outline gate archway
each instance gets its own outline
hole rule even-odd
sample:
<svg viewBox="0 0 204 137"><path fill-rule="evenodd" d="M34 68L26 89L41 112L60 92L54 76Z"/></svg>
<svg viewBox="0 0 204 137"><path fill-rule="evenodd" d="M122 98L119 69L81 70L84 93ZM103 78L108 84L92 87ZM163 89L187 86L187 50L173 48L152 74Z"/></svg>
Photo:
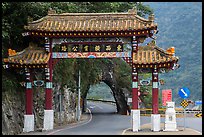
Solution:
<svg viewBox="0 0 204 137"><path fill-rule="evenodd" d="M136 9L132 9L125 13L68 13L58 14L53 10L48 11L48 15L36 21L30 22L25 27L26 32L22 34L31 39L30 46L21 52L16 52L12 50L8 51L10 56L4 60L8 67L25 68L26 74L26 113L24 116L24 132L34 131L34 117L32 109L33 109L32 86L33 81L32 78L32 71L39 68L43 68L45 72L45 77L44 81L45 85L45 100L44 123L43 129L46 130L53 129L54 120L53 115L54 112L52 106L52 90L53 86L52 80L53 66L58 59L81 58L123 58L131 65L132 69L132 109L138 109L138 68L134 62L134 57L138 50L138 45L144 41L147 37L151 37L156 33L157 25L154 21L154 15L150 15L147 20L137 15ZM156 73L157 69L155 69Z"/></svg>

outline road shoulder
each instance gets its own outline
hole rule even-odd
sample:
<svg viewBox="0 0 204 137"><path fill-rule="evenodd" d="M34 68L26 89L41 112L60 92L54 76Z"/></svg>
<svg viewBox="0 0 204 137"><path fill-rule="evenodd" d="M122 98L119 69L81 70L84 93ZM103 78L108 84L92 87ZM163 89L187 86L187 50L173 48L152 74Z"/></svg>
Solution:
<svg viewBox="0 0 204 137"><path fill-rule="evenodd" d="M89 111L81 115L81 117L80 121L77 121L69 124L56 127L52 130L42 131L44 130L40 131L32 131L32 132L17 134L20 135L52 135L63 130L69 129L84 125L85 124L89 123L92 119L92 115L90 111L91 110L87 110Z"/></svg>
<svg viewBox="0 0 204 137"><path fill-rule="evenodd" d="M141 130L137 132L133 132L132 129L132 128L125 129L122 134L123 135L202 135L202 133L193 129L189 128L185 128L185 131L184 128L178 128L177 127L178 131L163 131L164 127L164 125L165 124L161 123L161 131L157 132L153 132L151 129L151 123L147 123L149 124L145 124L141 126Z"/></svg>

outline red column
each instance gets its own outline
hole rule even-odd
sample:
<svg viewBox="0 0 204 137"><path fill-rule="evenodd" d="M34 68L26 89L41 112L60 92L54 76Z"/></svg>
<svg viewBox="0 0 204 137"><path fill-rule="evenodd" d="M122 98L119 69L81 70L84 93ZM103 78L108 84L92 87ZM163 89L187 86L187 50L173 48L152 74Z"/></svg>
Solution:
<svg viewBox="0 0 204 137"><path fill-rule="evenodd" d="M45 95L46 93L45 100L45 109L48 110L52 110L52 89L50 88L46 88L46 92ZM48 83L48 85L49 85L49 84Z"/></svg>
<svg viewBox="0 0 204 137"><path fill-rule="evenodd" d="M49 50L46 51L50 52L50 58L48 62L48 68L45 68L46 79L46 83L45 96L45 109L48 110L52 110L52 70L53 72L52 67L52 45L51 40L50 42L48 38L44 39L46 40L46 45L50 44L49 45Z"/></svg>
<svg viewBox="0 0 204 137"><path fill-rule="evenodd" d="M32 81L32 75L30 74L32 74L29 69L25 68L26 76L26 94L25 92L26 96L26 115L32 115L33 113L33 96Z"/></svg>
<svg viewBox="0 0 204 137"><path fill-rule="evenodd" d="M152 111L153 109L152 114L158 114L159 104L159 99L158 92L159 94L158 83L158 70L156 67L153 69L152 76Z"/></svg>
<svg viewBox="0 0 204 137"><path fill-rule="evenodd" d="M132 72L133 70L132 75L132 109L138 109L138 76L137 69L134 67L132 67Z"/></svg>
<svg viewBox="0 0 204 137"><path fill-rule="evenodd" d="M137 37L133 36L132 47L132 109L138 109L138 72L134 65L133 58L133 53L137 53L138 47L138 41L137 43L136 38Z"/></svg>

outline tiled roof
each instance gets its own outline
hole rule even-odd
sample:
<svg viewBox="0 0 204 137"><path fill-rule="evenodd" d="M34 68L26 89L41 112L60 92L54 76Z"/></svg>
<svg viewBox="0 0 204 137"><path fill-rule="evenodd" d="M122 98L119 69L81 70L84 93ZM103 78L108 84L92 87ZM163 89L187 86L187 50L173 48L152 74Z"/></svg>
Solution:
<svg viewBox="0 0 204 137"><path fill-rule="evenodd" d="M22 65L43 65L47 64L50 57L50 53L46 53L45 49L42 47L38 47L32 46L30 45L29 47L20 52L18 52L14 55L10 56L7 57L9 58L4 58L3 62L10 64L18 64L19 66Z"/></svg>
<svg viewBox="0 0 204 137"><path fill-rule="evenodd" d="M155 45L156 46L148 45L146 46L140 46L138 47L138 51L137 53L133 53L133 64L137 65L141 65L156 64L161 64L166 63L177 62L179 58L178 57L173 55L173 53L169 52L170 48L165 51L165 50ZM172 46L172 51L174 51L174 49Z"/></svg>
<svg viewBox="0 0 204 137"><path fill-rule="evenodd" d="M130 31L148 29L152 29L157 27L157 25L154 21L154 15L150 15L148 19L145 19L141 17L136 14L136 11L132 10L129 10L129 12L123 13L64 13L60 14L52 13L48 13L48 15L36 21L30 22L29 21L28 26L23 27L29 31L34 31L53 32L86 32L113 31Z"/></svg>

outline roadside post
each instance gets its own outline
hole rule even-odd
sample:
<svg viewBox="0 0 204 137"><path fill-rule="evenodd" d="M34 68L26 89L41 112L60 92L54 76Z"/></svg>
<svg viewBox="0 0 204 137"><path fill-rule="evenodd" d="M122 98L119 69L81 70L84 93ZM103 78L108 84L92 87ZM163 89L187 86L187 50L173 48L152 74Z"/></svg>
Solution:
<svg viewBox="0 0 204 137"><path fill-rule="evenodd" d="M185 109L188 105L188 101L186 100L185 99L189 97L190 93L190 90L186 87L184 87L180 89L178 93L180 97L184 99L180 104L184 109L184 131L185 129L185 124L186 110Z"/></svg>
<svg viewBox="0 0 204 137"><path fill-rule="evenodd" d="M186 108L188 105L187 99L186 101L185 99L180 103L181 105L184 109L184 131L185 129L185 122L186 112Z"/></svg>
<svg viewBox="0 0 204 137"><path fill-rule="evenodd" d="M165 124L163 132L164 131L178 131L177 127L176 118L175 106L175 102L166 102L167 110L166 108L165 117Z"/></svg>
<svg viewBox="0 0 204 137"><path fill-rule="evenodd" d="M80 93L81 95L80 90L80 79L81 75L80 77L81 73L79 69L79 74L78 87L78 100L77 113L77 121L80 121L80 112L81 114L80 109L80 95L81 97Z"/></svg>
<svg viewBox="0 0 204 137"><path fill-rule="evenodd" d="M62 125L62 115L61 117L62 113L62 94L60 90L59 95L59 114L60 126Z"/></svg>

